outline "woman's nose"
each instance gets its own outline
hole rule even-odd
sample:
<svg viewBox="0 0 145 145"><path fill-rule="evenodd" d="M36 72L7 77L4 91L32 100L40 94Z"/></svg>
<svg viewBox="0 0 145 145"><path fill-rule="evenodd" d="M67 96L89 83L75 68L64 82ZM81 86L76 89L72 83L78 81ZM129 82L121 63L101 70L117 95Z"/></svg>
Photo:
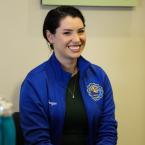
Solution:
<svg viewBox="0 0 145 145"><path fill-rule="evenodd" d="M72 38L73 41L78 42L80 41L80 38L79 34L75 33Z"/></svg>

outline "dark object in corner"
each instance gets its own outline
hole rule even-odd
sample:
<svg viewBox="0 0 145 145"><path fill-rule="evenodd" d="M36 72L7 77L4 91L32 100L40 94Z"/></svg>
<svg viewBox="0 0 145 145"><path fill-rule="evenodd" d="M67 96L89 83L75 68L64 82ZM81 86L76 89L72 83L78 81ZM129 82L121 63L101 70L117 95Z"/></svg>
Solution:
<svg viewBox="0 0 145 145"><path fill-rule="evenodd" d="M16 145L24 145L24 140L22 132L20 125L19 112L14 112L12 116L13 116L14 124L15 122L16 132Z"/></svg>

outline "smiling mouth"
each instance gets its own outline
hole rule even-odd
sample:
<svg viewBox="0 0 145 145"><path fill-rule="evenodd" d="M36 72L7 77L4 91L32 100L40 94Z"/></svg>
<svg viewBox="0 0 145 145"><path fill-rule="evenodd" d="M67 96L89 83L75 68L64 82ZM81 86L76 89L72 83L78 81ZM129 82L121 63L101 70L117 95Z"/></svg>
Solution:
<svg viewBox="0 0 145 145"><path fill-rule="evenodd" d="M67 47L69 48L69 49L73 51L79 51L81 47L81 45L71 45Z"/></svg>

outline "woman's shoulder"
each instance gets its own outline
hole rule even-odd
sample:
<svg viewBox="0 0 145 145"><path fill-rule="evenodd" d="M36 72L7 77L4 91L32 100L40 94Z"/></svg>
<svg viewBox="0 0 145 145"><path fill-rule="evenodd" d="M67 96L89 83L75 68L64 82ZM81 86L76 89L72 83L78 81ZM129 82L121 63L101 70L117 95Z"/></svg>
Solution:
<svg viewBox="0 0 145 145"><path fill-rule="evenodd" d="M36 67L29 71L25 78L25 80L36 80L40 78L42 79L44 77L45 73L45 69L48 61L46 61L42 63L37 66Z"/></svg>
<svg viewBox="0 0 145 145"><path fill-rule="evenodd" d="M91 76L96 75L94 76L98 75L96 76L102 76L103 77L107 75L103 68L102 67L87 60L81 56L79 59L79 67L81 71L82 74L85 74L86 73Z"/></svg>
<svg viewBox="0 0 145 145"><path fill-rule="evenodd" d="M100 66L96 64L91 63L90 67L94 70L99 73L105 73L104 69Z"/></svg>
<svg viewBox="0 0 145 145"><path fill-rule="evenodd" d="M88 75L93 77L93 76L100 79L100 80L104 80L109 79L107 73L106 72L101 66L94 64L91 63L89 68L88 69L87 74L88 72Z"/></svg>

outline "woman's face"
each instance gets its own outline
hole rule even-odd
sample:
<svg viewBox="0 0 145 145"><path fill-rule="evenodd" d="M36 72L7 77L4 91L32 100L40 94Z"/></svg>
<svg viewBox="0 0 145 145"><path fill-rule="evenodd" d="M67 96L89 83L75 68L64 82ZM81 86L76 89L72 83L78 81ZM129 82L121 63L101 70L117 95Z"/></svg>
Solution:
<svg viewBox="0 0 145 145"><path fill-rule="evenodd" d="M69 59L74 59L78 58L81 54L84 48L86 40L85 30L84 25L82 21L79 17L74 17L74 18L70 16L67 16L60 21L60 26L56 29L56 33L54 34L49 33L49 35L47 35L50 42L51 43L53 44L54 50L55 53L58 58L58 59L65 60Z"/></svg>

